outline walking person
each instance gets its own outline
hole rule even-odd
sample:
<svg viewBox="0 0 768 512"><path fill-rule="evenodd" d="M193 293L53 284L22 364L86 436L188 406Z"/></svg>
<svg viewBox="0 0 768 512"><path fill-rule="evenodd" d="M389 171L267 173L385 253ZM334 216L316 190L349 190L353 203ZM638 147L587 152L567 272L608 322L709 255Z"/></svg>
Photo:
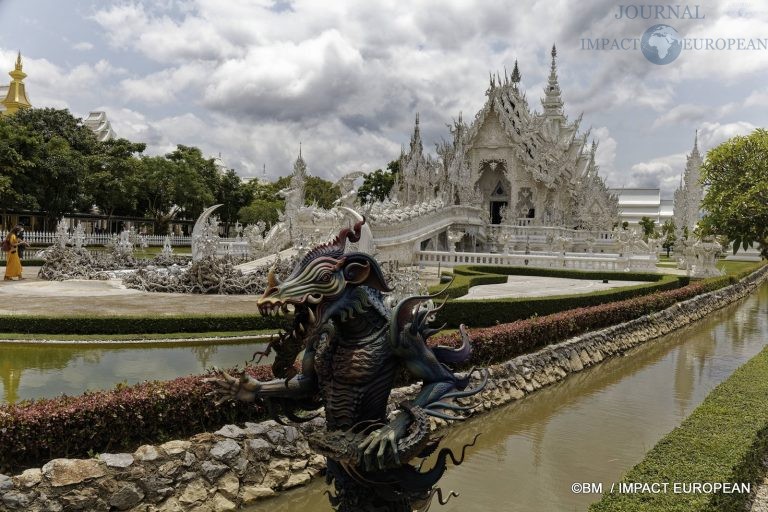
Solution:
<svg viewBox="0 0 768 512"><path fill-rule="evenodd" d="M22 274L22 267L18 252L20 246L29 245L24 241L19 239L18 234L20 230L20 226L16 226L7 235L3 243L3 250L7 252L5 280L18 280L23 279Z"/></svg>

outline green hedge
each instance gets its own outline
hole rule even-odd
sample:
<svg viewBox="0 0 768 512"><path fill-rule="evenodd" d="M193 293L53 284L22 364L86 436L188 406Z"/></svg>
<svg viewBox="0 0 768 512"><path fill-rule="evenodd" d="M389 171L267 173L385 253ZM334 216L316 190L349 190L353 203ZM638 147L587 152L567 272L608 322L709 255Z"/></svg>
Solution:
<svg viewBox="0 0 768 512"><path fill-rule="evenodd" d="M657 274L633 274L638 277L645 277L649 282L651 276L655 280L645 284L599 291L586 294L538 297L451 301L447 302L438 314L437 323L446 323L453 328L463 323L473 327L489 326L498 323L505 323L528 318L534 316L541 316L576 308L595 306L604 303L623 300L648 294L678 288L689 283L688 277ZM458 289L463 290L479 284L490 284L481 280L486 279L492 283L506 282L506 275L493 274L485 275L470 275L460 274L454 282L459 281ZM625 273L602 274L592 278L618 280L618 276L628 279Z"/></svg>
<svg viewBox="0 0 768 512"><path fill-rule="evenodd" d="M661 440L642 461L627 473L623 481L644 483L663 482L708 482L751 483L753 488L762 478L764 468L761 459L768 450L768 349L764 349L707 396L703 403L679 426ZM687 494L667 492L659 494L605 494L601 501L589 507L591 512L743 512L749 495L737 493Z"/></svg>
<svg viewBox="0 0 768 512"><path fill-rule="evenodd" d="M459 266L454 269L454 273L463 275L480 274L522 275L531 276L554 277L575 279L596 280L601 280L605 279L614 280L647 281L657 281L661 278L662 274L646 272L589 271L569 269L554 269L548 268L526 267L492 266L469 265L467 266Z"/></svg>
<svg viewBox="0 0 768 512"><path fill-rule="evenodd" d="M263 317L257 314L239 314L235 315L208 315L138 316L66 316L0 315L0 333L81 334L125 334L242 331L279 328L286 320L280 317Z"/></svg>
<svg viewBox="0 0 768 512"><path fill-rule="evenodd" d="M595 272L565 269L558 269L523 267L465 265L454 267L453 272L454 280L444 294L449 298L456 298L466 295L471 287L481 285L506 283L508 275L519 275L592 280L623 280L656 282L662 278L662 274L651 273L603 272ZM441 286L437 285L430 288L430 292L434 293L441 290ZM681 285L688 284L686 279Z"/></svg>

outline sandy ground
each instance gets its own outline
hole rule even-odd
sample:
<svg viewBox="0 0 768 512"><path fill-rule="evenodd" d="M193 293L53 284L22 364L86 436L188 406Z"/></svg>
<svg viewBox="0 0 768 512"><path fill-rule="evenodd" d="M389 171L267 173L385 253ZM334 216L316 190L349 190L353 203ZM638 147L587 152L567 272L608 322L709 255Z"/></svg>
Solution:
<svg viewBox="0 0 768 512"><path fill-rule="evenodd" d="M240 313L257 313L256 302L259 296L228 295L189 295L158 293L149 293L125 288L119 280L96 281L74 280L60 282L39 280L35 277L38 269L33 267L24 267L24 275L29 276L20 281L0 281L0 314L92 315L134 315L152 313L160 315L168 315L190 313L209 314Z"/></svg>
<svg viewBox="0 0 768 512"><path fill-rule="evenodd" d="M529 276L509 276L506 283L486 285L481 285L470 288L469 293L457 300L486 299L508 297L538 297L552 295L560 295L583 294L612 288L636 285L645 283L638 281L620 281L614 280L604 283L600 280L572 279Z"/></svg>

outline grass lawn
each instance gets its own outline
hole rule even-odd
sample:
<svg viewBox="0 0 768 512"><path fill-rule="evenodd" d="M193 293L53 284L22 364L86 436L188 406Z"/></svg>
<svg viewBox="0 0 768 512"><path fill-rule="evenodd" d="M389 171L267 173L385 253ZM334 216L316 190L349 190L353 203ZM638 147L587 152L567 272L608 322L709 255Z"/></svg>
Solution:
<svg viewBox="0 0 768 512"><path fill-rule="evenodd" d="M748 261L741 261L721 260L716 264L717 268L725 271L727 275L737 274L740 272L745 271L753 267L757 268L758 262Z"/></svg>
<svg viewBox="0 0 768 512"><path fill-rule="evenodd" d="M753 488L756 482L761 479L764 471L761 459L768 451L768 347L732 374L732 376L715 388L682 424L666 436L646 455L645 459L627 473L622 481L636 483L676 482L680 483L707 482L751 483ZM743 512L748 495L736 493L725 494L685 493L668 493L605 494L602 500L590 507L589 512Z"/></svg>

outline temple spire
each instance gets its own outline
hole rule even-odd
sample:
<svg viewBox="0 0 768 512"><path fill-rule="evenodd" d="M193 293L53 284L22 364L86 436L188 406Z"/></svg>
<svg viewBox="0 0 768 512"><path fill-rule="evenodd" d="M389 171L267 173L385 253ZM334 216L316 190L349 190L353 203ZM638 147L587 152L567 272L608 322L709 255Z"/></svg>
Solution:
<svg viewBox="0 0 768 512"><path fill-rule="evenodd" d="M694 145L692 151L692 157L694 154L699 157L698 140L698 130L697 128L695 132L695 136Z"/></svg>
<svg viewBox="0 0 768 512"><path fill-rule="evenodd" d="M423 146L420 133L420 124L419 113L416 113L415 120L415 125L413 135L412 135L410 144L411 156L415 153L422 154Z"/></svg>
<svg viewBox="0 0 768 512"><path fill-rule="evenodd" d="M520 82L521 78L521 76L519 71L518 62L516 58L514 65L514 66L511 77L511 82L515 85L516 85Z"/></svg>
<svg viewBox="0 0 768 512"><path fill-rule="evenodd" d="M23 71L23 65L20 51L19 50L15 64L14 70L8 73L12 79L8 87L6 97L0 101L0 103L6 108L2 113L6 115L12 114L21 109L29 108L32 106L26 94L24 80L28 76Z"/></svg>
<svg viewBox="0 0 768 512"><path fill-rule="evenodd" d="M563 117L563 103L557 75L556 57L557 55L556 47L554 43L551 52L551 67L547 85L545 89L545 96L542 100L542 105L544 109L544 114L549 117Z"/></svg>

